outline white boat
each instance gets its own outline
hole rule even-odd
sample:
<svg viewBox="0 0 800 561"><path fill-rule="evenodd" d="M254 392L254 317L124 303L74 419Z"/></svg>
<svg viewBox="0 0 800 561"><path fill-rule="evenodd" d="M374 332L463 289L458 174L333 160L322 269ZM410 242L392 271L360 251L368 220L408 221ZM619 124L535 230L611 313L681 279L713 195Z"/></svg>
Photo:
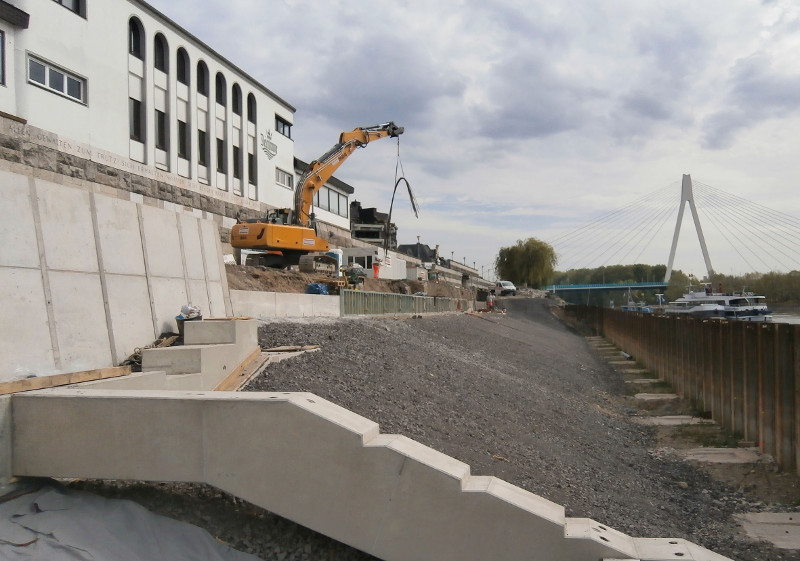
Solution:
<svg viewBox="0 0 800 561"><path fill-rule="evenodd" d="M698 318L721 319L744 321L767 322L772 321L772 313L765 302L765 297L751 292L715 292L710 284L703 284L702 288L689 286L689 291L680 298L665 307L664 312L668 314L683 314Z"/></svg>

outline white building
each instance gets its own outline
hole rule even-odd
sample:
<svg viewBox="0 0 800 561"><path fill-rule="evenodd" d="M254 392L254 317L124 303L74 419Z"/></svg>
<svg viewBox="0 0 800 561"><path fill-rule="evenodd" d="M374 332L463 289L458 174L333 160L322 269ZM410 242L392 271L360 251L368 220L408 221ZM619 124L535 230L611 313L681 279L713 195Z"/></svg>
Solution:
<svg viewBox="0 0 800 561"><path fill-rule="evenodd" d="M58 151L168 183L225 203L229 222L235 217L234 204L260 213L267 207L292 207L295 178L294 145L292 138L294 107L145 2L133 0L0 0L0 80L0 116L5 117L3 132L54 148Z"/></svg>

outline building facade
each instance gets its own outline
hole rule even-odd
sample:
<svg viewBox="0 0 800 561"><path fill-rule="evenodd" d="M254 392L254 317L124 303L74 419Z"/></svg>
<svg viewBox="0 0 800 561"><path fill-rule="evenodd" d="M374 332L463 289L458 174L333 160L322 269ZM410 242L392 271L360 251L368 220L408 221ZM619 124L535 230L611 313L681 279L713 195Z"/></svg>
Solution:
<svg viewBox="0 0 800 561"><path fill-rule="evenodd" d="M201 205L201 210L221 214L229 226L241 210L253 217L272 207L292 207L296 173L292 134L294 107L145 2L133 0L0 0L0 81L0 112L4 133L98 165L111 167L187 191L180 197L173 196L176 189L157 188L152 190L177 204L210 198L225 204ZM349 226L336 210L329 218L346 230Z"/></svg>

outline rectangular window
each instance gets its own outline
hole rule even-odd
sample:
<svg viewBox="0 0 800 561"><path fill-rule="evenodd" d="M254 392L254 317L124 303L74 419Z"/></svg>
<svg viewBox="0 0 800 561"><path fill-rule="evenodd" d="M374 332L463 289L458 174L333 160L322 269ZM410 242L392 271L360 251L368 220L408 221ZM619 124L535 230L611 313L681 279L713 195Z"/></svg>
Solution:
<svg viewBox="0 0 800 561"><path fill-rule="evenodd" d="M61 5L73 12L81 16L85 15L82 9L82 0L54 0L56 3Z"/></svg>
<svg viewBox="0 0 800 561"><path fill-rule="evenodd" d="M130 127L130 139L140 142L144 142L143 128L142 123L142 105L140 101L129 97L129 107L130 113L129 117Z"/></svg>
<svg viewBox="0 0 800 561"><path fill-rule="evenodd" d="M166 115L163 111L155 110L156 120L156 148L165 151L168 149L168 143L167 120Z"/></svg>
<svg viewBox="0 0 800 561"><path fill-rule="evenodd" d="M0 29L0 84L6 84L5 75L5 67L6 69L5 60L5 33Z"/></svg>
<svg viewBox="0 0 800 561"><path fill-rule="evenodd" d="M187 123L179 120L177 124L178 126L178 157L185 159L190 159L190 154L189 147L190 143L189 134L189 129Z"/></svg>
<svg viewBox="0 0 800 561"><path fill-rule="evenodd" d="M202 130L198 130L198 162L200 166L207 167L208 165L208 145L207 136L206 132Z"/></svg>
<svg viewBox="0 0 800 561"><path fill-rule="evenodd" d="M250 184L257 185L257 178L256 161L255 154L251 153L248 153L248 180Z"/></svg>
<svg viewBox="0 0 800 561"><path fill-rule="evenodd" d="M277 184L289 189L293 189L294 177L290 174L276 167L276 172L275 179Z"/></svg>
<svg viewBox="0 0 800 561"><path fill-rule="evenodd" d="M275 128L277 132L291 139L291 131L292 125L287 121L280 117L276 115L275 122Z"/></svg>
<svg viewBox="0 0 800 561"><path fill-rule="evenodd" d="M60 68L32 57L28 59L28 81L39 85L59 94L80 102L85 103L86 99L86 81L82 78L75 76Z"/></svg>
<svg viewBox="0 0 800 561"><path fill-rule="evenodd" d="M226 173L225 142L223 139L217 138L216 144L217 156L217 171L221 173Z"/></svg>
<svg viewBox="0 0 800 561"><path fill-rule="evenodd" d="M239 146L233 146L233 177L237 179L241 178L242 171L241 158L241 152Z"/></svg>
<svg viewBox="0 0 800 561"><path fill-rule="evenodd" d="M348 210L347 198L345 195L339 194L339 215L348 218Z"/></svg>

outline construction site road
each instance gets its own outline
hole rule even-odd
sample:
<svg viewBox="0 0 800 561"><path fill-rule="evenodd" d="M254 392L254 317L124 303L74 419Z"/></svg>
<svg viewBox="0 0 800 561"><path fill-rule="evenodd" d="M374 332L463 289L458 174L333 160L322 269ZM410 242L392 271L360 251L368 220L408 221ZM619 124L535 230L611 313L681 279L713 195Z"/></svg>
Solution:
<svg viewBox="0 0 800 561"><path fill-rule="evenodd" d="M568 517L588 517L635 537L680 537L739 561L800 560L799 551L778 549L747 537L733 516L739 513L793 509L789 506L765 502L737 490L677 456L657 450L656 429L633 420L643 413L632 406L622 376L593 352L584 337L570 330L552 314L553 299L499 298L507 313L452 314L411 318L344 318L269 322L259 328L261 347L319 345L321 349L273 364L244 391L309 391L379 423L382 433L399 433L469 464L473 475L493 475L564 506ZM341 560L372 559L367 555L205 487L192 485L79 482L80 487L107 495L133 499L160 513L200 525L232 546L267 559L295 560L316 559Z"/></svg>

